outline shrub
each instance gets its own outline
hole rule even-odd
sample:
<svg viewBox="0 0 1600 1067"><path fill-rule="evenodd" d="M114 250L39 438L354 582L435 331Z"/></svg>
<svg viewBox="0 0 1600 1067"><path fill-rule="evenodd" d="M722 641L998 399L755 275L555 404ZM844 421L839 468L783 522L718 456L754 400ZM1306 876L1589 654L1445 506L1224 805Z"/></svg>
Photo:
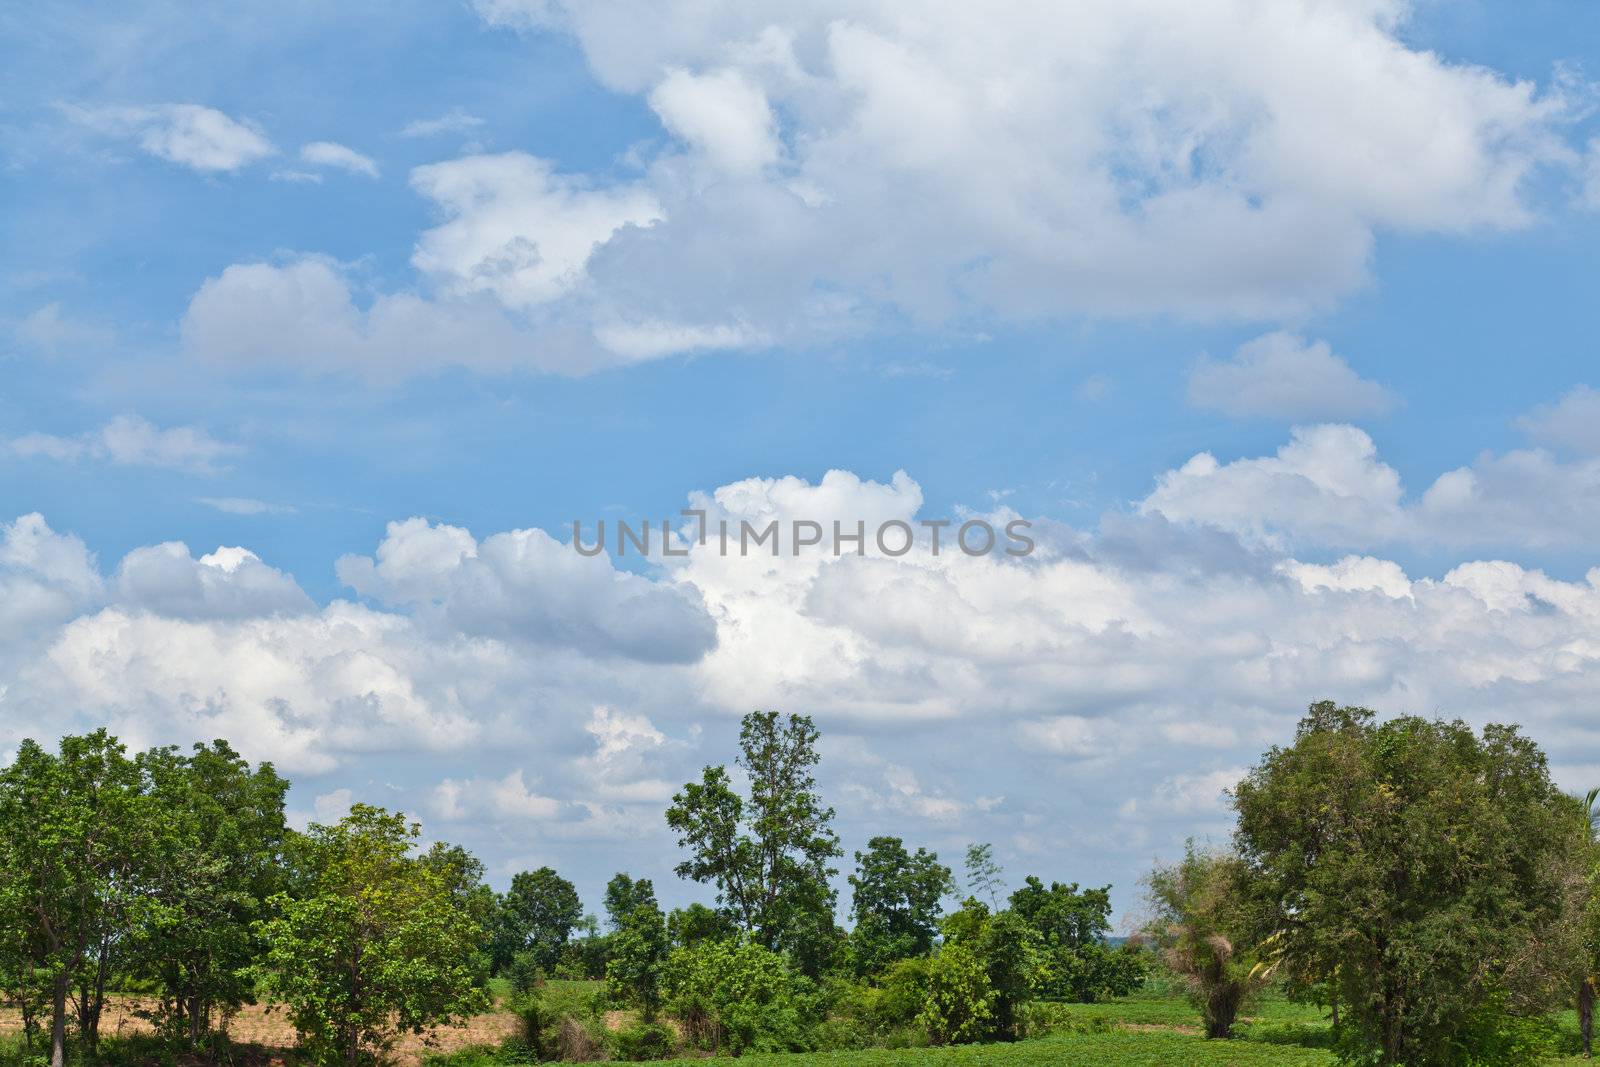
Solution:
<svg viewBox="0 0 1600 1067"><path fill-rule="evenodd" d="M705 941L671 952L662 979L671 1012L682 1022L687 1040L697 1047L711 1050L724 1049L736 1055L749 1051L802 1051L807 1044L795 983L780 956L756 944L744 940Z"/></svg>
<svg viewBox="0 0 1600 1067"><path fill-rule="evenodd" d="M640 1061L670 1058L674 1050L676 1035L668 1028L654 1023L640 1023L620 1029L610 1036L615 1059L630 1061Z"/></svg>
<svg viewBox="0 0 1600 1067"><path fill-rule="evenodd" d="M975 1041L984 1036L992 1020L995 995L983 962L962 943L946 944L929 965L926 1001L918 1019L926 1029L932 1043L941 1045Z"/></svg>

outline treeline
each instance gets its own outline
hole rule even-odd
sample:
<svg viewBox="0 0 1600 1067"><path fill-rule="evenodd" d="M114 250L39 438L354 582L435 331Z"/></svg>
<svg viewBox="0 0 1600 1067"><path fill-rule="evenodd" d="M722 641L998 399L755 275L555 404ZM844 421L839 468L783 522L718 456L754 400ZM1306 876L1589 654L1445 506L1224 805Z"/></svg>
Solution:
<svg viewBox="0 0 1600 1067"><path fill-rule="evenodd" d="M105 731L63 739L55 753L27 741L0 775L0 978L32 1044L48 1045L52 1063L97 1062L101 1015L112 991L137 991L164 1057L221 1058L228 1018L256 1000L283 1006L311 1062L352 1065L379 1059L398 1037L484 1012L498 979L523 1025L499 1060L653 1058L695 1049L738 1053L1019 1039L1039 1029L1053 1000L1093 1001L1135 991L1155 967L1187 987L1212 1037L1224 1039L1265 986L1329 1008L1337 1052L1348 1062L1422 1065L1526 1062L1539 1055L1545 1017L1562 1006L1578 1006L1586 1044L1600 958L1600 854L1588 799L1570 798L1552 784L1543 753L1513 728L1405 718L1379 723L1371 711L1320 703L1302 720L1292 744L1269 750L1232 792L1238 826L1227 848L1191 847L1181 861L1150 872L1142 938L1111 945L1109 890L1027 878L1009 895L988 845L968 849L962 886L935 853L880 835L851 857L847 928L835 921L842 848L815 782L818 732L809 718L758 711L742 720L735 774L713 765L675 794L665 818L684 855L675 874L706 886L711 900L664 912L650 880L619 872L604 891L604 923L587 915L573 885L550 868L520 873L498 894L468 851L441 842L421 850L418 828L400 814L358 804L339 823L296 832L284 824L285 781L267 764L253 767L223 742L130 755ZM606 1027L604 1010L632 1009L627 1027Z"/></svg>
<svg viewBox="0 0 1600 1067"><path fill-rule="evenodd" d="M1039 996L1086 1000L1127 993L1140 983L1149 954L1108 945L1110 890L1028 880L1000 906L1001 873L984 845L968 853L969 897L946 916L957 881L934 853L882 835L853 857L848 930L836 923L839 842L814 782L817 732L809 718L764 712L743 719L738 762L750 789L738 793L725 766L711 767L677 794L665 818L686 854L676 873L713 889L714 901L663 912L650 879L618 873L605 888L605 926L585 912L574 885L549 867L517 874L503 894L485 885L483 864L457 845L419 846L419 828L402 814L357 803L339 822L296 832L285 821L287 782L268 764L253 766L223 741L131 754L106 731L62 738L55 752L28 740L0 773L0 989L21 1014L27 1047L49 1048L50 1063L99 1062L102 1018L110 995L135 993L165 1055L221 1056L228 1021L246 1004L281 1004L313 1062L355 1064L379 1059L400 1034L455 1023L491 1007L491 978L506 978L525 1026L519 1041L532 1056L591 1055L607 1040L630 1057L666 1054L683 1042L708 1050L800 1050L827 1045L948 1042L1021 1036L1023 1004ZM640 1023L616 1036L582 1030L604 1005L635 1008ZM555 979L603 980L603 1004L575 1003Z"/></svg>

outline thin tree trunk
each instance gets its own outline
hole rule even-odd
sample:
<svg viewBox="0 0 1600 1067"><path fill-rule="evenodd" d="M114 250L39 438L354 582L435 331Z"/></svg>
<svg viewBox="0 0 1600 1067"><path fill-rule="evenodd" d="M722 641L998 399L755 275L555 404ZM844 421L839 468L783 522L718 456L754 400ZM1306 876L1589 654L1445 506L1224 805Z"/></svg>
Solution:
<svg viewBox="0 0 1600 1067"><path fill-rule="evenodd" d="M59 970L53 982L51 1050L50 1067L65 1067L66 1006L69 978L65 968Z"/></svg>
<svg viewBox="0 0 1600 1067"><path fill-rule="evenodd" d="M1577 1003L1584 1058L1589 1058L1592 1050L1593 1022L1596 993L1594 982L1591 977L1586 976L1580 980Z"/></svg>

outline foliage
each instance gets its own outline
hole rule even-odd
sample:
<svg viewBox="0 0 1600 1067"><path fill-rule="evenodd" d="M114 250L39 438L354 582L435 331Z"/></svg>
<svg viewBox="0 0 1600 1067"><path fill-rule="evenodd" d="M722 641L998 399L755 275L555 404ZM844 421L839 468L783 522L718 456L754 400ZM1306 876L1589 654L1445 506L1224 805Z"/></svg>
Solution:
<svg viewBox="0 0 1600 1067"><path fill-rule="evenodd" d="M316 1062L354 1064L382 1053L398 1033L456 1021L486 1008L489 998L475 983L471 961L484 933L443 873L409 854L420 831L399 815L358 803L337 826L312 825L296 856L305 878L306 894L295 899L280 893L273 901L280 914L260 925L267 949L258 971L265 993L285 1002L302 1044Z"/></svg>
<svg viewBox="0 0 1600 1067"><path fill-rule="evenodd" d="M722 941L705 941L672 951L666 963L663 985L673 1014L682 1024L688 1042L702 1049L726 1049L736 1055L748 1051L802 1050L805 1046L804 1021L799 1010L795 978L789 972L782 957L752 940L739 938Z"/></svg>
<svg viewBox="0 0 1600 1067"><path fill-rule="evenodd" d="M627 1061L640 1061L670 1058L674 1050L675 1040L674 1032L667 1027L652 1023L639 1023L621 1028L610 1036L616 1059Z"/></svg>
<svg viewBox="0 0 1600 1067"><path fill-rule="evenodd" d="M1190 999L1200 1011L1207 1038L1230 1038L1235 1020L1248 1001L1264 984L1266 973L1249 947L1252 924L1247 905L1246 868L1238 857L1230 853L1202 851L1191 841L1181 862L1156 868L1145 880L1154 914L1147 932L1161 948L1163 962L1184 982Z"/></svg>
<svg viewBox="0 0 1600 1067"><path fill-rule="evenodd" d="M497 972L508 966L516 952L529 951L537 964L548 973L553 972L572 933L582 918L582 905L574 885L547 866L531 872L520 872L514 875L508 891L501 896L492 951L492 963Z"/></svg>
<svg viewBox="0 0 1600 1067"><path fill-rule="evenodd" d="M951 870L938 863L937 855L919 847L914 854L908 852L899 837L881 836L870 839L866 853L855 852L857 871L848 878L853 890L852 913L855 923L852 939L857 970L861 973L876 973L894 961L927 954L933 946L940 910L940 900L952 888Z"/></svg>
<svg viewBox="0 0 1600 1067"><path fill-rule="evenodd" d="M254 999L250 967L262 950L256 924L268 917L268 900L283 887L283 850L288 834L284 819L284 803L289 784L267 763L255 769L220 739L184 755L174 748L154 749L138 758L161 821L154 863L150 864L148 890L157 906L131 943L143 962L140 969L158 979L163 992L157 1021L193 1045L210 1029L215 1014L226 1016Z"/></svg>
<svg viewBox="0 0 1600 1067"><path fill-rule="evenodd" d="M163 827L135 762L126 756L124 747L103 729L87 735L62 737L55 755L29 739L22 742L12 763L0 773L0 913L13 933L6 939L12 958L7 971L24 986L23 994L38 1001L36 980L47 990L51 1021L51 1064L61 1067L66 1057L66 1015L69 993L76 1000L79 1039L93 1056L106 989L128 946L130 930L138 929L152 902L142 890L149 873L142 868L163 850L155 839Z"/></svg>
<svg viewBox="0 0 1600 1067"><path fill-rule="evenodd" d="M1146 967L1145 956L1135 948L1111 949L1104 940L1110 929L1110 886L1080 890L1077 885L1052 882L1047 890L1040 879L1030 875L1009 900L1010 908L1039 934L1050 957L1051 978L1041 994L1060 998L1088 1002L1129 993L1141 983Z"/></svg>
<svg viewBox="0 0 1600 1067"><path fill-rule="evenodd" d="M818 734L809 717L792 715L782 724L777 712L752 712L742 720L738 763L750 780L750 798L738 796L724 766L706 766L700 782L685 784L666 813L667 823L690 856L675 868L679 876L716 886L717 900L739 927L767 949L800 947L794 934L801 930L831 934L834 892L827 880L836 872L829 862L842 854L831 826L834 810L824 807L816 790L813 772Z"/></svg>
<svg viewBox="0 0 1600 1067"><path fill-rule="evenodd" d="M1538 993L1545 976L1522 949L1553 940L1551 929L1568 920L1562 874L1580 838L1568 802L1551 783L1544 755L1512 726L1489 725L1478 735L1464 724L1405 717L1378 724L1371 710L1313 704L1290 747L1271 749L1237 788L1238 844L1268 906L1282 955L1299 983L1312 974L1331 984L1353 1049L1384 1062L1425 1065L1511 1055L1496 1038L1508 1008Z"/></svg>
<svg viewBox="0 0 1600 1067"><path fill-rule="evenodd" d="M997 995L991 984L984 963L966 943L956 942L944 946L932 960L927 972L927 991L923 1009L917 1019L927 1030L932 1042L939 1045L962 1043L981 1040L991 1029Z"/></svg>
<svg viewBox="0 0 1600 1067"><path fill-rule="evenodd" d="M986 906L974 898L968 898L958 910L947 916L941 924L945 938L943 952L959 945L971 953L983 967L990 991L988 1035L1009 1041L1021 1036L1023 1006L1051 984L1053 973L1048 952L1041 936L1023 917L1009 910L991 914Z"/></svg>
<svg viewBox="0 0 1600 1067"><path fill-rule="evenodd" d="M704 940L722 940L735 936L737 928L725 914L696 901L683 908L674 909L667 917L668 934L671 944L679 947L692 945Z"/></svg>
<svg viewBox="0 0 1600 1067"><path fill-rule="evenodd" d="M661 977L669 947L665 919L655 900L653 888L648 880L640 880L631 896L631 910L617 917L617 929L612 938L610 959L607 965L607 982L612 995L621 1002L640 1008L647 1023L653 1021L661 1002Z"/></svg>

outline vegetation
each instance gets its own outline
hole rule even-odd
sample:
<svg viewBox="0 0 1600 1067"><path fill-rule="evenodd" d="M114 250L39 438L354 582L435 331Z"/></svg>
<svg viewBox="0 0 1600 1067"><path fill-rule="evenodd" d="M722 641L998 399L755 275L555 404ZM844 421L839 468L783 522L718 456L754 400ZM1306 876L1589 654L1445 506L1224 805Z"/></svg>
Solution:
<svg viewBox="0 0 1600 1067"><path fill-rule="evenodd" d="M1271 749L1234 790L1238 829L1228 846L1197 847L1148 874L1142 936L1118 945L1110 939L1111 888L1025 877L1008 885L989 845L973 844L963 856L961 885L933 851L881 834L852 856L848 931L836 922L835 867L843 852L815 780L818 732L809 718L757 711L743 720L737 762L749 789L739 792L725 766L710 766L677 793L665 817L685 854L678 875L711 888L713 900L663 912L653 880L619 872L604 889L602 922L585 912L575 886L550 867L516 874L503 894L485 885L483 865L462 848L438 841L425 849L405 815L359 804L336 824L292 831L283 820L287 783L268 765L252 766L223 742L131 755L105 731L62 739L55 752L25 741L0 776L0 991L21 1024L0 1065L259 1062L227 1041L229 1022L259 1003L293 1024L300 1063L350 1066L380 1062L496 1004L512 1035L437 1058L452 1065L736 1055L748 1062L798 1051L845 1065L1270 1063L1519 1064L1587 1050L1600 960L1600 855L1594 807L1553 787L1541 752L1512 728L1406 718L1380 722L1370 710L1314 704L1289 746ZM101 1032L108 1005L143 1021L138 1032Z"/></svg>

